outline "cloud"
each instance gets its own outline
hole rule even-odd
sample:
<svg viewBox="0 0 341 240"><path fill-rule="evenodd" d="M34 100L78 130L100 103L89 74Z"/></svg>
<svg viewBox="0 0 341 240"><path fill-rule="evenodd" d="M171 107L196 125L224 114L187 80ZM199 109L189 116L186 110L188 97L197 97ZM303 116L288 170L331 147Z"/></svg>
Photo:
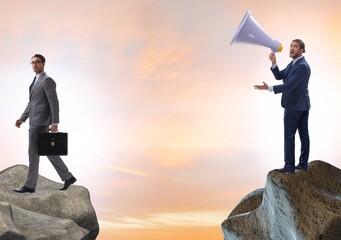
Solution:
<svg viewBox="0 0 341 240"><path fill-rule="evenodd" d="M147 174L141 171L134 169L122 167L117 166L113 165L100 165L100 166L111 169L121 172L130 174L143 177L147 177Z"/></svg>
<svg viewBox="0 0 341 240"><path fill-rule="evenodd" d="M312 66L311 91L313 105L311 114L312 156L331 157L336 165L340 163L337 137L340 130L338 122L340 111L337 105L340 86L337 70L340 57L338 42L340 35L338 30L340 1L332 0L321 3L308 1L295 2L296 6L305 10L304 15L273 8L280 0L271 5L265 2L209 0L187 1L147 0L108 1L46 1L42 2L15 0L10 2L0 1L0 51L2 55L0 68L2 75L0 86L6 90L0 97L3 103L1 123L3 136L8 136L1 141L4 150L2 167L19 162L27 163L27 125L20 132L12 125L27 103L27 89L33 75L28 63L31 55L36 52L47 53L47 73L56 78L61 106L62 127L70 133L70 153L68 166L81 184L88 187L102 228L110 230L128 229L129 238L119 237L106 239L141 239L149 233L143 230L155 228L149 236L163 228L172 228L175 232L171 238L167 230L153 239L180 239L182 226L197 226L196 231L188 230L188 239L205 238L196 233L207 225L212 230L247 193L264 185L266 175L268 171L283 164L282 113L279 96L254 91L252 86L263 81L276 84L269 70L268 49L245 45L229 46L230 40L247 8L251 9L256 19L271 35L277 37L285 47L283 53L277 54L279 64L283 66L288 61L287 46L293 36L303 36L307 43L307 59ZM50 177L55 170L47 163L47 167L40 169L44 176ZM330 119L325 105L332 106L334 119ZM139 233L130 229L143 229ZM331 139L328 143L322 139Z"/></svg>
<svg viewBox="0 0 341 240"><path fill-rule="evenodd" d="M193 212L166 212L147 214L142 218L125 217L119 218L112 217L111 221L101 221L100 224L103 230L112 229L143 229L173 227L186 227L211 226L216 226L220 224L227 216L225 211L195 211Z"/></svg>

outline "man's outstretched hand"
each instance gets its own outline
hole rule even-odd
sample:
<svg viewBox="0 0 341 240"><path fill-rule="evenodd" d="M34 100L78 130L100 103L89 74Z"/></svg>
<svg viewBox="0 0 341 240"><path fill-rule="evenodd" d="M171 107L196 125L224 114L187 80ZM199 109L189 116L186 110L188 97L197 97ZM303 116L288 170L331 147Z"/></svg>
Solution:
<svg viewBox="0 0 341 240"><path fill-rule="evenodd" d="M263 81L263 85L255 85L254 88L258 90L268 90L269 89L267 84L264 82Z"/></svg>

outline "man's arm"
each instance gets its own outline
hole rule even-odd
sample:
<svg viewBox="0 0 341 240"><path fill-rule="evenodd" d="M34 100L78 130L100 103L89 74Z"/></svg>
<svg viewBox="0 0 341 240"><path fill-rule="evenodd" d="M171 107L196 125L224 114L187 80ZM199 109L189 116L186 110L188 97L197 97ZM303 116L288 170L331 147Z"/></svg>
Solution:
<svg viewBox="0 0 341 240"><path fill-rule="evenodd" d="M26 107L23 113L19 119L23 122L25 122L29 116L30 106L30 102L29 102Z"/></svg>
<svg viewBox="0 0 341 240"><path fill-rule="evenodd" d="M52 78L48 78L47 80L46 78L44 85L44 89L48 102L50 106L52 118L52 123L54 124L58 124L59 122L59 103L56 90L56 84L53 80Z"/></svg>
<svg viewBox="0 0 341 240"><path fill-rule="evenodd" d="M277 95L277 93L281 93L289 91L291 91L304 81L307 78L304 76L308 76L310 75L309 71L306 66L302 65L299 65L295 70L294 74L291 76L290 77L286 83L279 85L274 86L274 91Z"/></svg>
<svg viewBox="0 0 341 240"><path fill-rule="evenodd" d="M280 73L276 62L276 57L275 53L272 52L269 54L269 58L272 64L271 70L273 71L275 77L277 80L277 76L280 77ZM273 86L269 86L264 82L263 81L263 85L255 85L254 88L258 90L269 90L267 91L273 92ZM278 71L278 74L275 74L277 71ZM277 70L274 70L275 69Z"/></svg>
<svg viewBox="0 0 341 240"><path fill-rule="evenodd" d="M56 89L56 84L53 80L52 78L49 78L45 80L44 90L49 104L50 106L52 118L52 124L50 127L51 132L58 132L59 114L59 103L57 94Z"/></svg>
<svg viewBox="0 0 341 240"><path fill-rule="evenodd" d="M17 120L16 121L15 126L19 128L20 128L21 124L25 122L29 116L30 104L30 102L29 102L26 107L23 113L19 119Z"/></svg>

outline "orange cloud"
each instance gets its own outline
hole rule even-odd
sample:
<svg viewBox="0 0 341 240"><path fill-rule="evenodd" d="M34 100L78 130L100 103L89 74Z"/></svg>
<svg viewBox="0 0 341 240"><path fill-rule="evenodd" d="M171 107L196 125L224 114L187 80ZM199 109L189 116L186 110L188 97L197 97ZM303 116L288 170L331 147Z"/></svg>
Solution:
<svg viewBox="0 0 341 240"><path fill-rule="evenodd" d="M122 167L117 166L113 165L102 165L102 167L104 167L115 170L117 171L126 173L139 176L143 177L147 177L147 174L146 174L141 171L134 169Z"/></svg>

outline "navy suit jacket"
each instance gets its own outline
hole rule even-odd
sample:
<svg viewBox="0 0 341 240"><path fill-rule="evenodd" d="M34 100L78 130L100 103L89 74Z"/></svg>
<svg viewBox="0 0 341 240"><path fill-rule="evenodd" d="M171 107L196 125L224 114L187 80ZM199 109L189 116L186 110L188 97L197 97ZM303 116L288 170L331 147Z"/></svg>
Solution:
<svg viewBox="0 0 341 240"><path fill-rule="evenodd" d="M310 108L310 101L308 87L309 80L311 72L310 68L304 57L296 61L296 63L293 66L289 63L287 67L280 71L278 66L271 70L277 80L283 80L283 84L279 85L273 86L274 94L282 93L281 104L283 108L291 110L304 111L308 111Z"/></svg>

